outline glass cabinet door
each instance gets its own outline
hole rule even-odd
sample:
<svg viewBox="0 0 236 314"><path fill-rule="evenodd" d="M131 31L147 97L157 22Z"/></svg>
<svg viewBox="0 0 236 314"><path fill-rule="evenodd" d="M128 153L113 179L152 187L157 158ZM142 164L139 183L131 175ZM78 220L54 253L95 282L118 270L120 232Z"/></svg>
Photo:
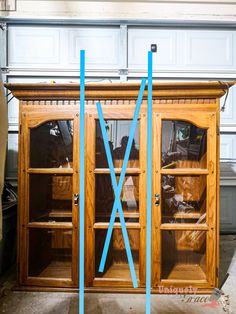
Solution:
<svg viewBox="0 0 236 314"><path fill-rule="evenodd" d="M215 249L214 238L216 207L215 199L216 183L215 163L216 154L215 115L210 114L184 115L184 119L178 119L175 114L163 114L156 116L155 124L160 126L159 133L154 134L156 154L160 157L160 161L155 161L154 170L155 175L154 184L154 193L157 200L154 206L154 224L159 231L154 231L156 240L154 258L160 261L160 267L155 267L154 286L176 282L201 284L206 287L212 287L215 275L212 271L213 253Z"/></svg>
<svg viewBox="0 0 236 314"><path fill-rule="evenodd" d="M21 262L26 264L24 276L24 281L36 285L40 285L42 280L50 286L75 286L78 281L77 276L77 267L72 261L76 257L78 237L77 226L78 206L75 206L73 196L78 192L78 188L75 184L78 180L78 175L74 165L78 162L74 152L77 148L77 138L75 138L75 121L76 117L71 114L69 116L61 115L59 119L56 119L57 114L53 113L50 120L50 113L46 117L41 114L32 113L23 118L24 124L24 132L23 145L29 144L25 149L24 170L23 168L25 187L25 217L23 218L25 227L22 232L25 236L25 249L24 256Z"/></svg>
<svg viewBox="0 0 236 314"><path fill-rule="evenodd" d="M132 287L132 283L125 245L121 227L120 218L117 210L104 270L100 272L99 267L114 203L115 196L111 180L110 171L107 160L104 142L99 121L97 116L94 115L88 118L88 136L87 140L90 144L90 148L88 148L87 155L92 157L87 162L88 175L87 188L87 209L92 215L87 216L87 224L93 227L88 229L87 248L88 259L93 260L92 264L87 266L87 285L100 286L106 286L108 282L113 286L125 286ZM143 243L141 239L143 236L143 231L141 227L145 222L144 203L144 174L142 171L145 162L142 156L145 147L144 138L142 134L142 128L145 122L141 114L136 127L134 139L133 139L125 176L120 196L120 201L124 215L136 276L140 286L144 284L145 279L140 267L143 262ZM133 112L125 114L117 114L113 110L111 115L105 114L105 120L106 134L108 141L118 186L121 170L128 141L133 116ZM91 244L94 250L89 252Z"/></svg>

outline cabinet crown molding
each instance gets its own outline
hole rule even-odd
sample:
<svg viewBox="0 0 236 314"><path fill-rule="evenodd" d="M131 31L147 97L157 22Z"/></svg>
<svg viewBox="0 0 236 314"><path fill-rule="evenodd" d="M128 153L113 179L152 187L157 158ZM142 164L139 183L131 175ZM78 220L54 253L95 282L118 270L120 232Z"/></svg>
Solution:
<svg viewBox="0 0 236 314"><path fill-rule="evenodd" d="M160 83L153 83L153 98L160 99L164 98L169 99L177 98L181 99L190 98L218 98L224 95L230 87L236 83L234 82L215 82L182 82ZM12 92L13 96L21 100L42 100L55 99L53 100L71 99L78 100L80 96L80 85L75 83L63 84L22 84L19 83L15 84L5 84L5 87ZM94 84L88 83L85 87L85 96L86 100L113 99L137 99L140 86L140 83L116 83L104 84L98 83ZM147 87L144 96L144 98L147 98Z"/></svg>

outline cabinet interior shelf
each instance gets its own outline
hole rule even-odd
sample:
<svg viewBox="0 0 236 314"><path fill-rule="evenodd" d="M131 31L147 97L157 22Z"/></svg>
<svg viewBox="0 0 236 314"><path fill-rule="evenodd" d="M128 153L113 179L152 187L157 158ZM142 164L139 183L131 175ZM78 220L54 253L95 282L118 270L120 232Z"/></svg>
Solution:
<svg viewBox="0 0 236 314"><path fill-rule="evenodd" d="M162 223L160 227L161 230L203 230L208 231L209 229L208 225L205 223L200 224L186 223Z"/></svg>
<svg viewBox="0 0 236 314"><path fill-rule="evenodd" d="M74 172L73 168L29 168L27 171L28 173L33 174L73 174Z"/></svg>
<svg viewBox="0 0 236 314"><path fill-rule="evenodd" d="M178 263L171 267L169 265L165 265L162 270L162 279L177 280L206 280L206 275L202 268L198 265L196 264L190 264Z"/></svg>
<svg viewBox="0 0 236 314"><path fill-rule="evenodd" d="M162 168L160 172L161 174L166 175L207 175L209 174L209 170L208 169L194 168L180 168L168 169L164 169Z"/></svg>
<svg viewBox="0 0 236 314"><path fill-rule="evenodd" d="M71 278L72 268L72 266L71 261L53 261L47 265L40 273L41 274L37 274L37 277L48 278L52 278L69 279Z"/></svg>
<svg viewBox="0 0 236 314"><path fill-rule="evenodd" d="M167 218L184 219L199 219L201 217L201 213L197 212L193 212L189 213L185 212L178 212L171 215L163 215L163 218Z"/></svg>
<svg viewBox="0 0 236 314"><path fill-rule="evenodd" d="M109 222L105 223L107 222L99 222L94 224L94 229L107 229L109 225ZM126 222L126 227L130 229L132 228L135 229L139 229L140 227L140 223ZM115 222L114 224L114 228L122 229L121 228L121 223L119 222Z"/></svg>
<svg viewBox="0 0 236 314"><path fill-rule="evenodd" d="M124 211L123 211L125 219L126 218L136 218L136 219L140 217L139 211L137 210L126 210ZM97 212L96 210L96 218L110 218L111 214L111 212L106 213L108 212L103 211ZM120 217L118 211L116 214L116 218L119 218Z"/></svg>
<svg viewBox="0 0 236 314"><path fill-rule="evenodd" d="M94 171L95 174L110 174L110 169L108 168L95 168ZM125 173L128 174L140 174L141 172L140 168L127 168ZM122 170L122 168L114 168L114 171L116 174L120 174Z"/></svg>
<svg viewBox="0 0 236 314"><path fill-rule="evenodd" d="M70 210L51 210L48 215L48 217L53 218L71 218L72 216L72 211Z"/></svg>
<svg viewBox="0 0 236 314"><path fill-rule="evenodd" d="M72 229L73 227L73 226L72 222L30 222L29 224L28 222L28 227L31 228L48 228L65 229Z"/></svg>
<svg viewBox="0 0 236 314"><path fill-rule="evenodd" d="M100 279L104 278L109 279L107 278L116 279L124 279L131 280L131 276L130 271L129 264L125 263L114 263L103 273L99 273L99 276L96 277ZM139 278L139 264L135 263L134 265L137 278Z"/></svg>

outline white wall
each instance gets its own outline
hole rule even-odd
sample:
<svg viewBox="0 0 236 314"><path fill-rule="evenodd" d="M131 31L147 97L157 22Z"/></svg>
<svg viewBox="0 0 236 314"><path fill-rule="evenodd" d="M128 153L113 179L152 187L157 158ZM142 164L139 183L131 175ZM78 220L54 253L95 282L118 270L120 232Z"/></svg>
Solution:
<svg viewBox="0 0 236 314"><path fill-rule="evenodd" d="M39 0L17 0L17 12L7 12L9 13L0 12L2 16L7 15L17 17L46 17L50 16L61 17L70 17L88 19L170 19L183 20L236 21L236 0L202 0L198 1L192 0L164 0L160 1L156 0L142 1L127 1L123 0L117 1L90 1L70 0L66 1L58 0L47 1Z"/></svg>

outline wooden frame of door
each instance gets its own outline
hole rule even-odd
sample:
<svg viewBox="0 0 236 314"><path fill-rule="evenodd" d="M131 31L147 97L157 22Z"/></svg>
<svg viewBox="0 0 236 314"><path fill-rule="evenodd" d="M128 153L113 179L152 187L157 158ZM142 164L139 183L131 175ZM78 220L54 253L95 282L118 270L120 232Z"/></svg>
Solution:
<svg viewBox="0 0 236 314"><path fill-rule="evenodd" d="M154 138L153 155L158 158L153 158L153 196L156 192L161 195L161 175L205 175L207 184L206 223L197 225L195 224L174 224L162 223L162 215L161 210L162 202L160 199L160 205L156 209L153 205L153 239L157 239L153 242L152 251L153 265L152 279L153 287L175 285L173 286L193 285L199 288L213 288L217 283L217 277L215 272L215 268L217 264L216 251L216 243L215 234L217 229L216 220L216 198L215 196L217 192L216 185L216 113L193 113L185 111L181 117L181 112L176 113L171 111L159 113L154 112L153 120L154 128ZM162 230L201 230L206 232L206 280L189 280L184 278L179 280L161 279L161 253L164 248L161 239L161 234ZM161 162L162 121L164 120L187 121L201 128L207 129L207 162L206 169L177 168L175 169L161 169Z"/></svg>
<svg viewBox="0 0 236 314"><path fill-rule="evenodd" d="M29 174L39 174L43 175L48 174L54 175L52 174L72 175L73 193L78 193L79 183L79 156L78 152L79 142L79 116L76 112L60 110L56 113L46 110L40 108L36 111L32 112L23 111L21 117L21 124L23 128L20 133L20 150L25 152L23 153L19 161L20 177L21 175L20 186L21 192L24 196L20 201L20 213L18 222L20 235L21 235L21 242L19 245L19 265L20 275L19 280L20 284L28 285L43 286L47 285L54 287L76 287L78 282L78 265L77 261L78 257L78 220L79 212L74 204L73 199L71 199L72 205L72 222L59 222L55 223L43 222L29 222ZM29 230L33 228L65 230L72 230L72 246L71 279L50 277L34 277L28 276L29 238ZM30 129L37 127L49 121L53 121L56 120L74 120L73 151L73 168L30 168L29 158L30 154Z"/></svg>
<svg viewBox="0 0 236 314"><path fill-rule="evenodd" d="M110 172L109 168L95 168L95 124L98 117L96 110L92 109L87 111L86 120L86 143L90 143L86 147L86 208L87 212L85 224L86 228L86 261L90 261L85 264L85 283L87 287L106 287L110 286L125 287L132 287L132 280L122 279L122 273L120 279L114 278L95 278L95 230L102 229L107 230L109 222L99 222L95 223L94 214L95 216L95 174L109 174ZM133 174L139 176L139 223L126 223L127 230L135 229L140 230L139 273L139 287L145 287L145 239L146 213L145 209L146 183L145 165L146 151L146 114L141 112L139 117L140 125L139 131L140 137L139 162L139 168L127 168L126 174ZM119 120L133 120L134 106L131 105L128 110L123 111L123 106L106 106L103 107L104 119ZM115 168L115 171L118 175L121 171L121 168ZM115 228L121 228L120 223L115 223Z"/></svg>

